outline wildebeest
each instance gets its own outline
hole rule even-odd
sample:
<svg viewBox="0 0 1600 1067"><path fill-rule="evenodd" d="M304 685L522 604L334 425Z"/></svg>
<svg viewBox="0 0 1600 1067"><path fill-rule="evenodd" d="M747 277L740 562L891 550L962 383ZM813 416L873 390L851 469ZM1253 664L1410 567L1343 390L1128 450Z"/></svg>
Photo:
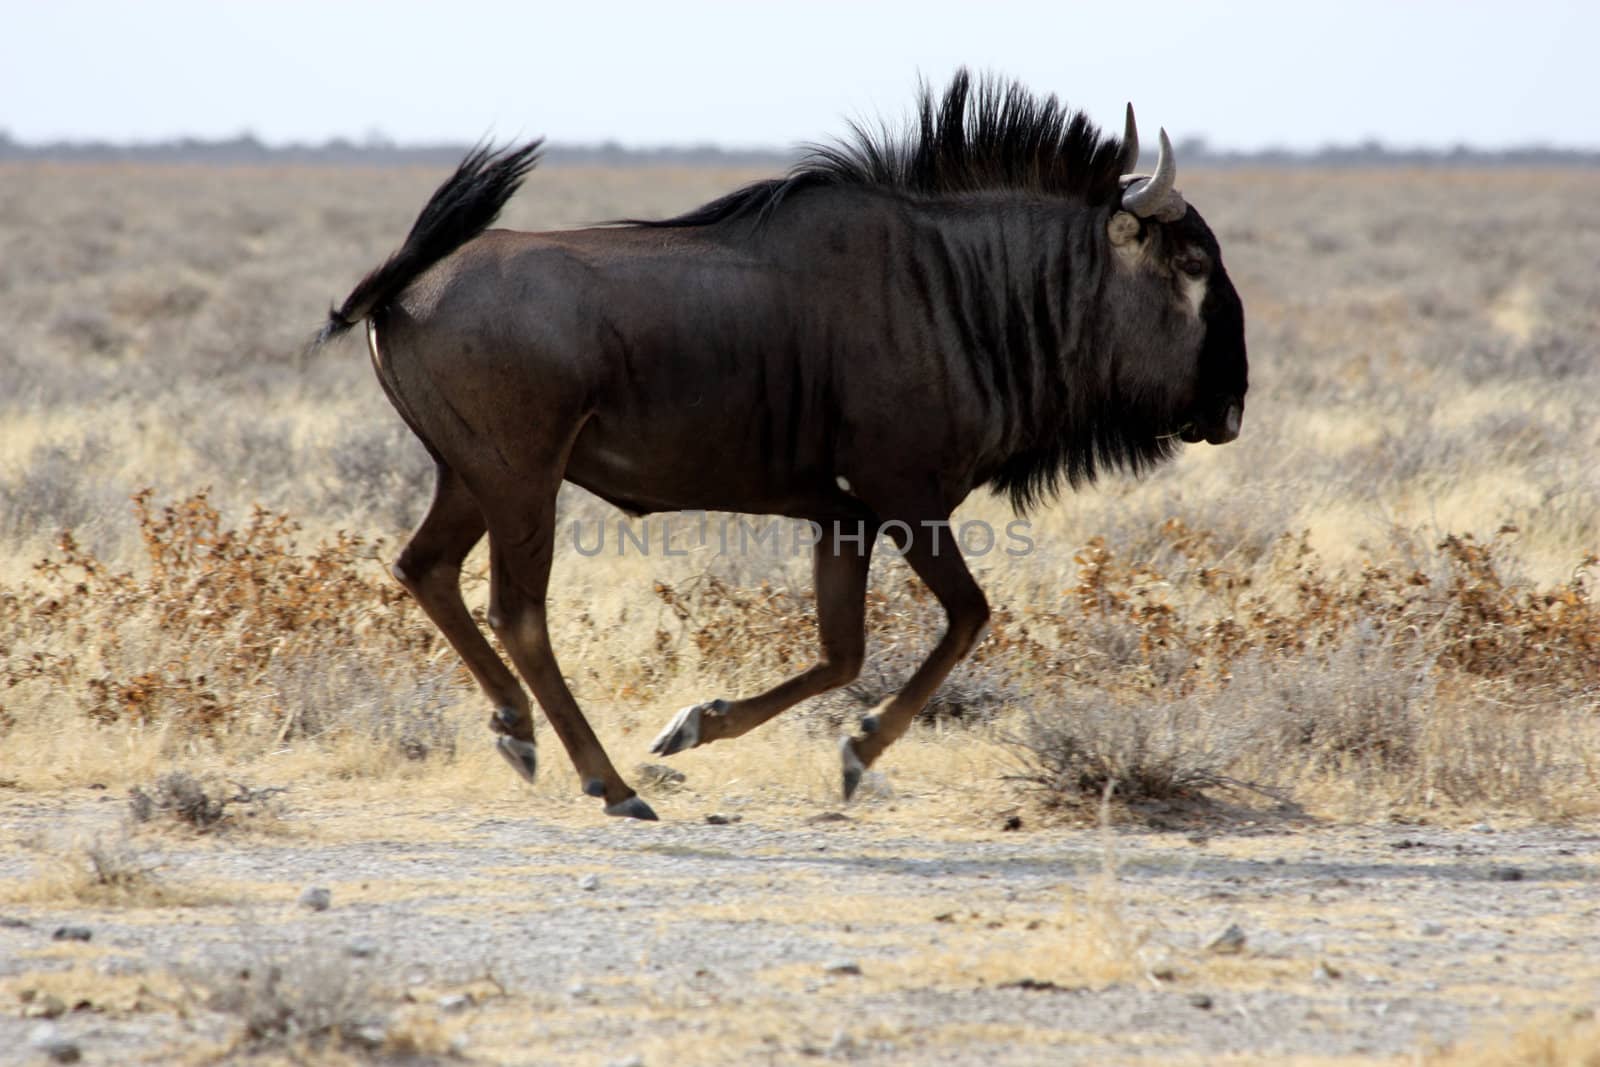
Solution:
<svg viewBox="0 0 1600 1067"><path fill-rule="evenodd" d="M758 696L696 704L679 712L653 744L664 755L745 733L800 701L851 681L863 665L865 590L876 531L883 528L947 612L948 628L908 682L841 741L844 794L898 736L984 630L989 606L958 551L928 535L978 486L999 490L1022 510L1112 468L1139 473L1191 442L1227 443L1238 434L1247 382L1243 311L1210 228L1174 187L1175 161L1164 130L1154 174L1133 176L1139 148L1130 105L1123 138L1106 137L1083 115L1001 79L973 79L961 71L938 98L924 87L916 124L901 135L856 130L850 140L815 149L784 177L754 183L679 217L536 235L487 229L536 161L540 145L472 151L426 204L399 252L359 283L322 329L321 342L365 321L372 364L389 399L437 464L432 504L393 571L456 649L496 709L490 720L502 754L531 780L536 758L529 700L465 608L458 584L461 562L487 531L491 582L488 620L568 752L585 788L613 815L656 817L616 771L565 684L551 645L546 613L558 487L565 478L633 514L688 509L794 516L835 532L814 548L821 655L815 665Z"/></svg>

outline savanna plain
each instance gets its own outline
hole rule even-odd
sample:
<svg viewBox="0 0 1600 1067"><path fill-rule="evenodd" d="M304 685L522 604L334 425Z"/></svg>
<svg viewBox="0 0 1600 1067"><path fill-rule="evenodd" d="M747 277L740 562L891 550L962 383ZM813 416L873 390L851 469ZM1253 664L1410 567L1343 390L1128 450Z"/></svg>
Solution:
<svg viewBox="0 0 1600 1067"><path fill-rule="evenodd" d="M539 784L527 787L492 753L486 705L386 568L430 494L431 465L382 397L358 340L307 352L326 307L397 244L441 172L426 170L38 165L0 167L0 1062L796 1063L1600 1064L1600 419L1600 175L1587 171L1189 171L1181 185L1214 226L1247 309L1252 383L1242 437L1224 448L1197 446L1146 480L1111 479L1028 516L1027 552L1005 537L970 559L996 610L990 634L847 806L838 801L837 735L908 674L939 633L941 613L900 561L880 553L869 596L869 660L860 680L741 739L653 762L648 741L678 706L766 687L813 658L809 564L780 539L725 552L690 521L635 523L569 487L551 597L563 671L615 759L663 817L659 824L604 819L545 730ZM684 209L757 175L746 171L546 168L534 174L503 223L546 229ZM980 495L958 517L1006 528L1005 502ZM481 549L467 566L467 599L481 618L486 584Z"/></svg>

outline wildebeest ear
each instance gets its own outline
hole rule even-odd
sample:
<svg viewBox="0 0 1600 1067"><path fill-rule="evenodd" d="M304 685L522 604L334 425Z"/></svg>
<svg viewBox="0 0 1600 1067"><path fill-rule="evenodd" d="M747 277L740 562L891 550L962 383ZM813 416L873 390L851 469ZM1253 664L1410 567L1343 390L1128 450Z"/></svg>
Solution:
<svg viewBox="0 0 1600 1067"><path fill-rule="evenodd" d="M1121 247L1135 240L1139 233L1141 225L1138 219L1130 213L1125 211L1117 211L1111 217L1108 224L1107 232L1111 244L1116 247Z"/></svg>

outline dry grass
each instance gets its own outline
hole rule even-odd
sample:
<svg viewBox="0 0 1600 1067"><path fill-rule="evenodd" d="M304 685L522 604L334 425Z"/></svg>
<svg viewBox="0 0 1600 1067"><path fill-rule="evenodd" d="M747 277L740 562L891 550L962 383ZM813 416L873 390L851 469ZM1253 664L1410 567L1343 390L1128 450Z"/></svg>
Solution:
<svg viewBox="0 0 1600 1067"><path fill-rule="evenodd" d="M1600 390L1597 181L1586 173L1447 175L1448 196L1416 175L1194 174L1185 186L1216 227L1249 310L1254 380L1245 435L1226 449L1198 448L1144 483L1114 482L1033 517L1030 555L973 560L997 610L991 634L936 698L927 729L897 746L884 765L900 795L937 805L935 782L952 784L951 820L989 824L997 805L970 802L1010 774L1042 805L1090 820L1107 782L1120 800L1189 803L1226 782L1253 782L1320 814L1362 819L1405 813L1474 819L1488 810L1553 819L1593 812L1600 792L1600 614L1594 593L1600 435L1583 399ZM352 349L302 353L320 308L394 244L436 173L39 167L8 168L0 217L1 372L13 386L0 401L0 730L7 783L32 790L87 783L145 787L178 765L219 780L248 767L364 788L399 779L492 796L505 775L481 758L481 703L452 655L385 573L397 543L427 501L428 466ZM631 767L673 706L750 691L810 662L815 644L808 565L785 555L581 556L563 538L552 595L562 665L621 766ZM836 772L823 739L900 682L936 636L941 613L901 563L880 560L869 599L869 661L861 680L747 739L680 760L703 796L828 801ZM541 227L686 207L748 176L707 172L559 172L540 173L509 211L509 225ZM617 520L599 501L573 490L563 495L563 525ZM539 802L565 799L572 783L549 745ZM975 497L959 517L1008 522L1000 501ZM481 556L468 563L469 602L483 601Z"/></svg>
<svg viewBox="0 0 1600 1067"><path fill-rule="evenodd" d="M159 857L139 848L125 833L99 836L66 844L35 842L40 854L33 878L0 885L0 898L10 902L58 905L67 902L93 907L134 909L203 906L235 901L223 888L179 883L162 875Z"/></svg>
<svg viewBox="0 0 1600 1067"><path fill-rule="evenodd" d="M1550 1015L1506 1038L1496 1038L1485 1041L1464 1041L1457 1046L1427 1055L1420 1061L1428 1067L1600 1067L1600 1025L1592 1008L1558 1015Z"/></svg>

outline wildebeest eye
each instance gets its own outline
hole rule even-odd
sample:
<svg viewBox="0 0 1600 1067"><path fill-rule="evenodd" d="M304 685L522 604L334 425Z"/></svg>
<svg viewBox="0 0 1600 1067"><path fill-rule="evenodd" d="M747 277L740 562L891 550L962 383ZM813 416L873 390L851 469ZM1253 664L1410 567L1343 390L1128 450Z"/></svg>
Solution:
<svg viewBox="0 0 1600 1067"><path fill-rule="evenodd" d="M1208 265L1204 256L1198 255L1184 255L1179 257L1176 264L1179 270L1191 277L1202 277L1207 273Z"/></svg>

